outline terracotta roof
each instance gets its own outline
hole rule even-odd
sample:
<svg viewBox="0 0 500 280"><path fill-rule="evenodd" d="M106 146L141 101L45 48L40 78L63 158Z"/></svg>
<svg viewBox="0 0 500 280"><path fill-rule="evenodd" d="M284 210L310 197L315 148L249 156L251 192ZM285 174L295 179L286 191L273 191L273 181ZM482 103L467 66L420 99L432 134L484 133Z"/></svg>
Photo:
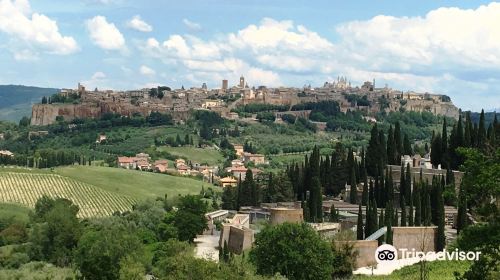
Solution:
<svg viewBox="0 0 500 280"><path fill-rule="evenodd" d="M121 163L132 163L134 162L134 158L126 157L118 157L118 162Z"/></svg>

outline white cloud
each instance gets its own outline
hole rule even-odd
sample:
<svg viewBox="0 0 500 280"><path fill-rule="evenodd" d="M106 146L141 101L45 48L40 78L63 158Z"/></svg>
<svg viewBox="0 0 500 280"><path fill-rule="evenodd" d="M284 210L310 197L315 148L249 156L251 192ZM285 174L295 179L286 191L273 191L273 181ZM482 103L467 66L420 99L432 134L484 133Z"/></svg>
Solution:
<svg viewBox="0 0 500 280"><path fill-rule="evenodd" d="M202 29L201 25L200 24L189 20L185 18L183 20L184 25L191 31L197 32L195 31L201 31Z"/></svg>
<svg viewBox="0 0 500 280"><path fill-rule="evenodd" d="M108 23L107 19L103 16L96 16L86 21L86 25L91 39L92 39L94 44L105 50L125 50L125 40L123 35L113 23Z"/></svg>
<svg viewBox="0 0 500 280"><path fill-rule="evenodd" d="M145 55L159 59L189 81L196 83L206 81L212 82L225 78L237 80L242 73L251 85L265 84L270 85L285 84L298 86L305 83L321 84L332 77L347 75L355 85L375 78L379 86L387 85L396 89L435 92L457 97L458 105L468 108L479 106L477 102L465 102L467 94L485 97L486 92L497 92L500 87L490 80L499 76L500 62L500 3L492 3L475 9L443 8L434 10L421 17L397 17L380 15L368 20L347 22L337 26L338 41L334 43L319 34L289 20L278 21L267 17L257 24L252 24L234 32L218 35L206 41L191 35L172 34L163 43L152 37L141 44L140 48ZM496 98L493 106L500 107L500 99Z"/></svg>
<svg viewBox="0 0 500 280"><path fill-rule="evenodd" d="M22 52L14 51L17 60L27 58L26 54L30 53L29 57L34 57L38 51L42 51L53 54L64 55L70 54L79 50L78 44L73 37L61 35L56 21L42 14L32 12L28 0L19 0L15 1L7 0L0 0L0 31L10 35L17 49L19 43L25 48Z"/></svg>
<svg viewBox="0 0 500 280"><path fill-rule="evenodd" d="M131 28L138 31L145 32L150 32L153 30L152 26L147 23L141 19L142 18L138 15L135 16L127 22L127 27Z"/></svg>
<svg viewBox="0 0 500 280"><path fill-rule="evenodd" d="M98 71L100 72L96 72L92 75L91 79L94 80L98 80L106 78L106 75L102 72Z"/></svg>
<svg viewBox="0 0 500 280"><path fill-rule="evenodd" d="M143 65L139 68L139 72L143 75L148 76L153 76L157 73L154 70L147 66Z"/></svg>
<svg viewBox="0 0 500 280"><path fill-rule="evenodd" d="M476 9L442 8L430 11L423 17L406 17L378 16L366 21L355 21L340 25L337 30L342 37L342 44L348 52L373 68L380 68L392 66L402 70L414 69L418 67L427 67L432 66L446 69L456 67L457 65L482 68L500 65L500 3L492 3L485 6L481 6ZM394 66L394 61L400 62Z"/></svg>

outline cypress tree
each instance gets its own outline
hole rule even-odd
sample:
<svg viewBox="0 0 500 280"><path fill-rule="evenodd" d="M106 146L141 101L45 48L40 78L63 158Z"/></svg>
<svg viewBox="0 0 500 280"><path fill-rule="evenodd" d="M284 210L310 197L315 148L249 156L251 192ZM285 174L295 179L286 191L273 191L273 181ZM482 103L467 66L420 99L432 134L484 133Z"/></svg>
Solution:
<svg viewBox="0 0 500 280"><path fill-rule="evenodd" d="M403 197L405 196L401 197L402 204L401 211L401 223L400 223L402 227L405 227L407 222L406 208L405 197Z"/></svg>
<svg viewBox="0 0 500 280"><path fill-rule="evenodd" d="M366 154L366 163L367 171L369 175L374 176L377 174L377 165L380 157L379 156L379 138L377 124L375 124L372 128L370 134L371 134Z"/></svg>
<svg viewBox="0 0 500 280"><path fill-rule="evenodd" d="M436 250L438 251L442 251L445 247L446 243L445 232L445 215L444 206L443 191L443 187L440 183L438 186L438 195L437 216L437 231Z"/></svg>
<svg viewBox="0 0 500 280"><path fill-rule="evenodd" d="M408 163L406 167L405 182L405 196L407 199L406 203L407 201L409 204L409 201L412 195L412 181L410 164Z"/></svg>
<svg viewBox="0 0 500 280"><path fill-rule="evenodd" d="M461 230L465 228L467 225L467 202L466 195L463 183L459 187L458 204L457 222L456 226L457 230L457 234L459 234Z"/></svg>
<svg viewBox="0 0 500 280"><path fill-rule="evenodd" d="M401 165L400 174L400 206L401 208L403 204L402 202L402 198L405 197L406 189L407 183L406 185L405 179L406 181L405 170L404 165Z"/></svg>
<svg viewBox="0 0 500 280"><path fill-rule="evenodd" d="M335 207L333 202L330 210L330 222L337 222L339 221L339 217L337 216L339 216L337 210L336 211Z"/></svg>
<svg viewBox="0 0 500 280"><path fill-rule="evenodd" d="M382 207L381 212L378 218L378 225L377 229L378 229L384 226L385 224L385 217L386 217L384 213L384 209ZM387 214L387 209L386 212Z"/></svg>
<svg viewBox="0 0 500 280"><path fill-rule="evenodd" d="M422 219L421 212L421 204L420 191L421 193L420 187L418 187L415 185L416 188L413 193L414 197L415 213L414 226L420 226L421 224ZM421 182L419 185L421 186Z"/></svg>
<svg viewBox="0 0 500 280"><path fill-rule="evenodd" d="M368 205L366 206L365 207L365 223L364 232L364 236L367 237L371 234L372 230L373 223L372 218L373 218L372 211L372 206L371 208L372 201L370 200Z"/></svg>
<svg viewBox="0 0 500 280"><path fill-rule="evenodd" d="M382 167L384 167L387 163L386 143L385 135L383 130L380 130L379 133L379 154L380 158L378 158L382 161L381 166Z"/></svg>
<svg viewBox="0 0 500 280"><path fill-rule="evenodd" d="M447 122L445 117L443 117L443 124L441 136L441 152L442 158L441 160L442 168L446 168L448 165L449 160L448 151L448 146L447 127Z"/></svg>
<svg viewBox="0 0 500 280"><path fill-rule="evenodd" d="M360 202L359 204L358 210L357 225L357 240L363 240L363 223L362 206Z"/></svg>
<svg viewBox="0 0 500 280"><path fill-rule="evenodd" d="M357 202L357 190L356 177L354 169L354 165L351 169L350 182L351 187L350 192L350 203L352 204L356 204Z"/></svg>
<svg viewBox="0 0 500 280"><path fill-rule="evenodd" d="M396 146L394 138L393 129L391 124L388 131L387 146L387 154L388 164L393 165L396 163Z"/></svg>
<svg viewBox="0 0 500 280"><path fill-rule="evenodd" d="M395 125L394 134L394 142L396 147L395 159L395 163L396 165L400 165L401 163L401 156L403 152L402 136L399 121L397 121Z"/></svg>
<svg viewBox="0 0 500 280"><path fill-rule="evenodd" d="M368 203L368 183L366 173L365 173L363 185L362 197L361 201L363 206L366 206Z"/></svg>
<svg viewBox="0 0 500 280"><path fill-rule="evenodd" d="M311 221L311 217L310 216L308 204L307 200L301 202L301 206L303 210L303 215L304 219L306 222L310 222Z"/></svg>
<svg viewBox="0 0 500 280"><path fill-rule="evenodd" d="M434 167L437 168L439 164L442 164L442 159L443 155L442 150L442 141L441 136L439 133L436 135L434 135L431 145L431 162Z"/></svg>
<svg viewBox="0 0 500 280"><path fill-rule="evenodd" d="M394 217L393 208L393 202L389 200L386 206L385 219L385 226L387 227L386 240L385 240L387 244L392 244L392 226Z"/></svg>
<svg viewBox="0 0 500 280"><path fill-rule="evenodd" d="M408 226L413 226L414 224L414 220L413 197L414 192L412 193L410 193L409 202L408 222Z"/></svg>
<svg viewBox="0 0 500 280"><path fill-rule="evenodd" d="M393 225L396 226L398 226L399 219L398 215L399 211L396 209L394 209Z"/></svg>
<svg viewBox="0 0 500 280"><path fill-rule="evenodd" d="M405 155L410 155L410 156L414 154L412 148L411 143L407 134L404 135L403 146L403 150Z"/></svg>
<svg viewBox="0 0 500 280"><path fill-rule="evenodd" d="M378 209L376 200L373 201L372 216L373 227L372 229L373 231L369 234L371 234L377 230L378 229L378 225L377 221L378 217Z"/></svg>
<svg viewBox="0 0 500 280"><path fill-rule="evenodd" d="M426 212L426 216L424 221L424 225L426 226L430 226L431 224L431 214L430 216L431 210L431 201L429 192L427 192L426 197L425 205L426 209L425 214Z"/></svg>
<svg viewBox="0 0 500 280"><path fill-rule="evenodd" d="M484 148L486 143L486 133L485 120L484 109L482 110L481 111L479 123L479 126L477 134L477 147L482 148Z"/></svg>
<svg viewBox="0 0 500 280"><path fill-rule="evenodd" d="M472 147L472 124L470 114L470 112L467 112L466 115L465 125L464 132L464 146L467 147Z"/></svg>

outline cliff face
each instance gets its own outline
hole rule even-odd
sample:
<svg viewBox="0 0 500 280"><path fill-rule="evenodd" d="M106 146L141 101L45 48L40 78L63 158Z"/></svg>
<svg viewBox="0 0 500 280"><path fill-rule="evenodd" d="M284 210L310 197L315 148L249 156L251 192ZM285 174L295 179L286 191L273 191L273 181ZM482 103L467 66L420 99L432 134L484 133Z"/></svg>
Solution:
<svg viewBox="0 0 500 280"><path fill-rule="evenodd" d="M99 102L99 103L66 104L35 104L32 108L32 112L31 125L47 125L55 123L57 116L62 116L65 121L70 121L76 118L99 118L105 113L111 112L126 116L131 116L136 113L147 116L154 111L171 114L175 121L186 120L189 116L189 111L176 111L172 112L165 107L153 108L136 106L120 103Z"/></svg>
<svg viewBox="0 0 500 280"><path fill-rule="evenodd" d="M427 111L437 115L441 115L453 118L458 119L459 115L459 110L453 103L449 102L436 102L425 100L408 100L406 105L404 108L410 111L415 111L420 112Z"/></svg>

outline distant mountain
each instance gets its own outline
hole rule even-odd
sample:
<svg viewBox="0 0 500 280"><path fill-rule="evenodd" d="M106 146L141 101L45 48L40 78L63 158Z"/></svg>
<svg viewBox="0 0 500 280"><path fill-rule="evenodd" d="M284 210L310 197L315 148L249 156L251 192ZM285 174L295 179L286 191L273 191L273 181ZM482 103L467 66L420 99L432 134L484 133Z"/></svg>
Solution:
<svg viewBox="0 0 500 280"><path fill-rule="evenodd" d="M17 122L24 116L31 116L31 106L35 103L40 103L43 96L49 96L59 91L58 89L52 88L45 88L17 85L0 85L0 120L5 120Z"/></svg>
<svg viewBox="0 0 500 280"><path fill-rule="evenodd" d="M493 122L495 116L495 112L485 112L485 125L487 126L492 122ZM471 119L473 123L477 122L478 124L480 117L480 112L471 112ZM496 112L497 118L499 121L500 119L500 110Z"/></svg>

